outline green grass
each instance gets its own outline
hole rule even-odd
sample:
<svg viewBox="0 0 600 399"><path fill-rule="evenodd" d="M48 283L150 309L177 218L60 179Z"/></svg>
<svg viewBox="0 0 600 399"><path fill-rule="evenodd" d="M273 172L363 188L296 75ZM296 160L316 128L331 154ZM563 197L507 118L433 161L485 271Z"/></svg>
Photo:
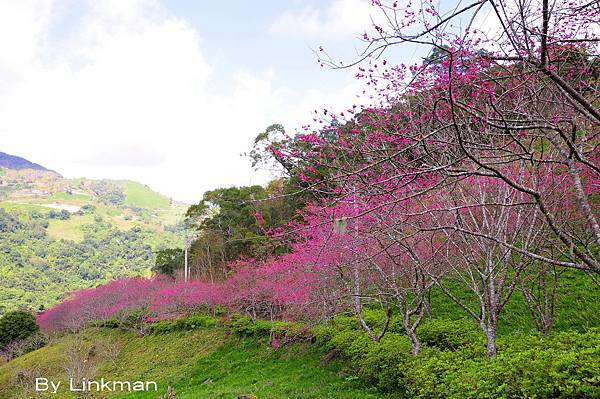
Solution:
<svg viewBox="0 0 600 399"><path fill-rule="evenodd" d="M570 270L563 273L559 279L558 286L558 292L553 330L572 330L585 331L588 327L600 327L600 290L587 275L580 271ZM498 327L498 335L520 333L529 333L535 331L535 327L523 296L520 290L516 289L506 306L502 311ZM437 289L433 289L431 295L431 304L433 317L453 320L469 318L465 311L453 302L449 300L447 296ZM463 298L468 298L469 292L459 284L453 285L448 285L454 293ZM478 307L472 306L476 311Z"/></svg>
<svg viewBox="0 0 600 399"><path fill-rule="evenodd" d="M67 220L57 220L55 219L49 220L49 224L47 230L48 235L52 238L57 239L61 239L79 242L84 239L84 233L83 226L94 223L94 217L91 215L73 215Z"/></svg>
<svg viewBox="0 0 600 399"><path fill-rule="evenodd" d="M65 182L70 183L68 184L74 187L78 187L82 185L82 183L87 179L81 178L76 178L72 179L64 179Z"/></svg>
<svg viewBox="0 0 600 399"><path fill-rule="evenodd" d="M160 221L165 226L173 225L180 221L184 219L188 206L184 204L173 203L169 209L161 209L156 211L156 219Z"/></svg>
<svg viewBox="0 0 600 399"><path fill-rule="evenodd" d="M143 208L158 209L168 209L170 206L170 199L159 193L154 191L147 186L137 182L129 181L124 181L125 193L125 205Z"/></svg>
<svg viewBox="0 0 600 399"><path fill-rule="evenodd" d="M28 212L35 211L45 213L52 209L44 206L25 203L21 203L8 201L0 202L0 208L3 208L8 211L25 212L30 213Z"/></svg>
<svg viewBox="0 0 600 399"><path fill-rule="evenodd" d="M48 198L47 202L60 201L64 201L69 203L73 203L78 205L83 204L89 203L91 200L91 195L77 194L69 194L65 192L56 192Z"/></svg>
<svg viewBox="0 0 600 399"><path fill-rule="evenodd" d="M189 377L175 385L179 398L233 398L250 393L262 399L295 398L379 398L383 397L380 393L355 382L345 374L343 364L336 362L323 366L318 363L324 354L320 349L309 344L298 344L278 349L270 349L249 339L236 342L230 339L216 351L201 359L194 371Z"/></svg>
<svg viewBox="0 0 600 399"><path fill-rule="evenodd" d="M114 395L107 397L132 398L156 398L164 393L170 384L176 389L177 399L218 398L234 398L246 394L255 394L259 399L292 398L370 399L383 398L382 394L372 388L367 388L345 373L345 364L335 361L320 367L319 362L324 353L320 347L306 343L287 346L279 349L273 349L253 339L241 339L228 335L228 331L220 327L185 332L178 332L140 337L132 333L118 330L90 328L79 335L88 345L93 343L97 348L118 347L118 356L113 360L104 360L96 375L108 379L131 380L157 380L160 392L135 393ZM39 375L56 380L68 381L64 370L70 362L68 353L75 344L81 345L75 335L67 335L41 349L18 358L0 367L0 398L23 398L23 390L16 387L14 381L18 373L35 371ZM64 390L57 394L46 396L58 399L77 397Z"/></svg>

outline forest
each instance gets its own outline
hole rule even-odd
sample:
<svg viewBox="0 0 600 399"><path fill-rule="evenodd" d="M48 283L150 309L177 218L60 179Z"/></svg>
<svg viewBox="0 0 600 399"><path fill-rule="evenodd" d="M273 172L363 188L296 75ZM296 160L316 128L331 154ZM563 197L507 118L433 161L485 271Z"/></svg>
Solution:
<svg viewBox="0 0 600 399"><path fill-rule="evenodd" d="M0 264L2 264L0 296L3 308L0 313L20 307L42 310L60 301L65 293L65 286L72 290L90 287L114 278L144 275L153 266L155 256L151 245L153 233L138 227L125 231L118 230L105 221L99 221L84 227L84 238L79 242L67 240L57 240L48 236L47 229L51 219L65 216L60 212L50 211L46 213L21 214L21 219L17 214L0 209L0 230L2 237L0 244Z"/></svg>
<svg viewBox="0 0 600 399"><path fill-rule="evenodd" d="M65 179L52 172L34 172L30 170L0 169L0 211L0 314L22 308L39 311L57 304L71 292L79 289L93 287L111 280L131 276L149 276L155 263L156 252L179 243L177 219L186 208L177 204L171 205L168 199L135 182L117 182L105 180Z"/></svg>
<svg viewBox="0 0 600 399"><path fill-rule="evenodd" d="M50 336L85 330L89 326L133 331L141 337L201 329L225 328L234 336L257 339L275 351L305 342L323 349L321 364L342 358L349 370L347 381L361 381L384 397L434 398L600 398L600 61L598 57L600 9L596 1L491 2L480 0L442 13L434 2L424 1L417 8L372 1L386 23L361 36L364 51L358 59L342 65L321 48L316 52L323 67L356 70L356 78L374 92L370 105L355 104L344 110L317 110L313 123L294 135L277 123L260 132L248 154L254 167L277 168L282 176L265 185L219 188L206 192L200 202L188 208L182 227L187 233L184 248L174 247L157 252L153 278L123 278L76 292L59 304L35 315L41 332ZM116 232L101 239L131 241L137 252L117 251L105 268L117 270L121 263L136 268L127 258L144 260L141 238ZM468 23L487 2L500 25L500 39L492 42ZM388 57L396 47L414 44L430 48L429 55L416 65L397 64ZM71 259L85 278L86 247L99 234L90 227L90 235L74 249L80 257ZM21 222L0 212L0 230L22 240ZM42 234L27 239L49 251ZM434 23L425 23L424 15L432 15ZM19 256L3 250L1 256Z"/></svg>

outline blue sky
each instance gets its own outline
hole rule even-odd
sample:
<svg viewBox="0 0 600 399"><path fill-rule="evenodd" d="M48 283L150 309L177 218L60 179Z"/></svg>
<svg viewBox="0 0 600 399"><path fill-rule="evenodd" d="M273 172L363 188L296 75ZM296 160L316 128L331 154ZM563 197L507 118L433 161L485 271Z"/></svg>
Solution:
<svg viewBox="0 0 600 399"><path fill-rule="evenodd" d="M362 43L356 38L370 26L376 10L370 6L370 0L288 1L232 1L228 2L169 0L0 0L0 151L22 156L58 171L67 177L130 179L141 181L177 200L196 203L205 191L216 187L266 182L273 175L264 171L255 172L241 153L249 150L254 137L271 123L283 123L290 132L311 121L310 110L326 108L343 109L358 101L355 95L362 90L352 70L330 70L319 66L312 50L322 45L339 60L353 60ZM407 49L389 55L397 62L419 62L419 54Z"/></svg>

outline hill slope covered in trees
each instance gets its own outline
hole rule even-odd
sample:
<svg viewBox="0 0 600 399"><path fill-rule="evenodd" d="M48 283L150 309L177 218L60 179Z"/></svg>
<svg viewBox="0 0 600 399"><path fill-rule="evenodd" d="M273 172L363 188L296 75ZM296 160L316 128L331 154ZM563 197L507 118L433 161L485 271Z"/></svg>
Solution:
<svg viewBox="0 0 600 399"><path fill-rule="evenodd" d="M186 209L185 205L177 203L137 182L81 179L65 179L51 171L36 169L16 169L0 168L0 287L0 313L20 307L39 308L54 305L67 293L73 290L95 286L111 279L128 276L148 275L154 265L155 251L179 244L178 223Z"/></svg>

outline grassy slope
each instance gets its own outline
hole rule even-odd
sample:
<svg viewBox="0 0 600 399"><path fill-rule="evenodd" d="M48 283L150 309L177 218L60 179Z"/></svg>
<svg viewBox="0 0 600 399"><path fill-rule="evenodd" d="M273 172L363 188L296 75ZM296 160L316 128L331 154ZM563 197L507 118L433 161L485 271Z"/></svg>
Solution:
<svg viewBox="0 0 600 399"><path fill-rule="evenodd" d="M49 225L47 229L47 232L50 237L56 239L63 239L78 242L84 239L84 235L83 226L94 223L94 217L91 215L73 215L67 220L49 220Z"/></svg>
<svg viewBox="0 0 600 399"><path fill-rule="evenodd" d="M167 209L170 205L170 200L161 194L154 191L147 186L137 182L131 181L125 181L123 182L125 189L125 205L143 208L156 209Z"/></svg>
<svg viewBox="0 0 600 399"><path fill-rule="evenodd" d="M223 327L142 337L116 330L100 329L88 329L82 335L88 342L121 348L115 361L105 361L97 374L107 379L132 380L157 380L160 390L166 391L168 384L173 384L178 399L217 398L234 398L240 395L253 394L262 399L298 398L365 399L383 398L382 394L347 377L342 362L335 361L323 366L318 365L323 353L320 348L306 344L293 345L278 349L273 349L252 339L238 339L227 335ZM66 354L76 341L73 335L61 338L46 347L16 359L0 367L0 398L22 398L23 393L13 385L14 377L19 371L33 371L48 378L65 381L64 366L69 360ZM156 398L165 392L152 392L108 396L123 398ZM66 390L49 396L56 399L73 397Z"/></svg>
<svg viewBox="0 0 600 399"><path fill-rule="evenodd" d="M89 203L92 199L91 195L85 194L69 194L65 192L56 192L51 195L47 200L43 201L43 203L49 203L59 201L63 201L68 203L77 204L84 204Z"/></svg>
<svg viewBox="0 0 600 399"><path fill-rule="evenodd" d="M563 273L558 282L558 290L553 331L576 330L582 331L592 327L600 327L600 289L592 282L590 278L580 271L571 270ZM501 314L498 330L498 335L528 333L536 330L523 295L517 288ZM456 320L461 319L470 319L467 314L438 290L434 289L431 296L432 310L434 317ZM463 289L453 291L463 297L469 296Z"/></svg>
<svg viewBox="0 0 600 399"><path fill-rule="evenodd" d="M17 212L22 211L29 212L33 211L42 212L47 212L51 210L51 209L40 205L36 205L27 203L20 203L9 201L0 201L0 208L2 208L9 212Z"/></svg>

